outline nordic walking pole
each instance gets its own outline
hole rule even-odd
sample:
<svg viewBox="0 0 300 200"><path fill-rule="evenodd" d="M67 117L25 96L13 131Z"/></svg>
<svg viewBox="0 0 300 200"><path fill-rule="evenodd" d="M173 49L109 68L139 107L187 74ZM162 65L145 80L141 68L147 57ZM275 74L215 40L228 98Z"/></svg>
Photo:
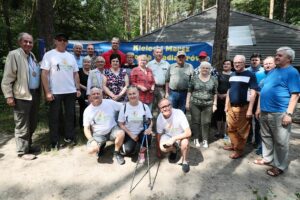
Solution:
<svg viewBox="0 0 300 200"><path fill-rule="evenodd" d="M149 156L150 158L149 152L148 139L147 135L144 135L145 138L146 136L146 144L147 158L147 163L148 167L147 165L148 169L147 169L149 176L149 185L148 185L151 189L151 180L150 165L150 160Z"/></svg>
<svg viewBox="0 0 300 200"><path fill-rule="evenodd" d="M149 174L149 185L148 185L151 189L151 180L150 165L150 158L149 151L148 138L146 133L145 135L145 132L147 129L149 125L147 119L146 121L146 117L144 114L143 118L144 134L144 136L146 140L146 144L147 158L147 164L148 166L147 171Z"/></svg>
<svg viewBox="0 0 300 200"><path fill-rule="evenodd" d="M130 188L130 194L132 192L132 188L133 184L137 169L139 163L139 159L140 159L138 155L138 160L137 160L135 169L134 173L132 177L132 180ZM145 138L146 135L144 135L142 141L140 148L140 149L139 152L143 146L143 145Z"/></svg>

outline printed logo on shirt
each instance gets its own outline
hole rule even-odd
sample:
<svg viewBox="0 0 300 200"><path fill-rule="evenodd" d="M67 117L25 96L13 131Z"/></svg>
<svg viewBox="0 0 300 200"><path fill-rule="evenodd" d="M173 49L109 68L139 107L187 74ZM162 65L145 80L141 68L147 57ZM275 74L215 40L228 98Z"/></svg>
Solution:
<svg viewBox="0 0 300 200"><path fill-rule="evenodd" d="M64 58L63 57L61 64L58 65L60 65L60 69L64 71L73 71L73 66L67 62L68 61Z"/></svg>
<svg viewBox="0 0 300 200"><path fill-rule="evenodd" d="M110 117L106 115L105 114L104 112L100 111L96 114L94 119L96 124L101 124L105 122L109 121Z"/></svg>

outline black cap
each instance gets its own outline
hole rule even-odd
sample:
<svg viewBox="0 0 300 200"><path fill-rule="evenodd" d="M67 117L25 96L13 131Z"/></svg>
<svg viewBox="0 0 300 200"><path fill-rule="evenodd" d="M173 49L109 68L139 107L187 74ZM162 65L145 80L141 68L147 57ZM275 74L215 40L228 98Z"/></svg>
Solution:
<svg viewBox="0 0 300 200"><path fill-rule="evenodd" d="M55 39L57 39L61 37L67 40L69 39L67 35L64 33L58 33L55 35Z"/></svg>

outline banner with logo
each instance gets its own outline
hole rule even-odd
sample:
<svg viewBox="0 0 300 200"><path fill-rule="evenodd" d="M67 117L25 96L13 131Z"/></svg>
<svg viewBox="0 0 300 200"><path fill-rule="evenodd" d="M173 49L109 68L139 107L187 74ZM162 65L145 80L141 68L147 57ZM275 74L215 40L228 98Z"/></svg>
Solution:
<svg viewBox="0 0 300 200"><path fill-rule="evenodd" d="M191 63L195 68L199 66L198 56L201 51L206 51L208 55L211 59L212 53L212 45L208 43L204 42L198 43L176 43L170 42L166 43L158 42L122 42L120 45L120 50L126 54L128 52L133 52L137 56L145 53L148 57L149 61L154 59L153 52L154 47L161 47L163 50L163 59L168 61L171 64L176 62L176 53L179 51L185 51L187 56L186 57L186 62ZM87 55L86 48L88 44L93 44L95 51L95 55L101 55L102 53L111 49L111 43L109 42L93 41L95 42L87 41L82 41L70 40L67 47L67 51L73 52L73 47L74 43L79 42L83 44L83 50L82 54L83 56ZM42 43L40 47L44 47ZM41 41L38 42L41 43L43 42Z"/></svg>

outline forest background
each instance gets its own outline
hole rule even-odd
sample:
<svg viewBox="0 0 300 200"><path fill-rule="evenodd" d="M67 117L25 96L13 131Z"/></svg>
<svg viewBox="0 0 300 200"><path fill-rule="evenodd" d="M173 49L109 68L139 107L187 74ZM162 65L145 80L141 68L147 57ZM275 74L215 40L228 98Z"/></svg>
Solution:
<svg viewBox="0 0 300 200"><path fill-rule="evenodd" d="M17 47L17 34L21 32L28 32L32 34L35 39L40 38L44 38L48 48L52 48L52 40L54 32L63 32L69 35L72 40L87 40L108 41L115 36L121 38L122 41L127 41L161 27L175 22L198 13L212 6L216 5L216 0L21 0L0 0L1 3L0 8L1 17L0 26L0 70L3 70L5 58L9 51ZM245 11L254 14L267 17L294 25L300 25L300 11L299 0L231 0L230 8L240 11ZM35 45L34 52L37 52L37 45ZM273 9L269 6L274 5Z"/></svg>

